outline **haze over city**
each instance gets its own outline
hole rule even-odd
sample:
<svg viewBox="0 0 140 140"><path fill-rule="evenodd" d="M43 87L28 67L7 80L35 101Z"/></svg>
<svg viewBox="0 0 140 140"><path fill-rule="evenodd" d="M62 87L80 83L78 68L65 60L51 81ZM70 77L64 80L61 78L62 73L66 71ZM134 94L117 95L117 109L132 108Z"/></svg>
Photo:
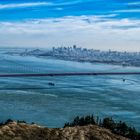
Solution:
<svg viewBox="0 0 140 140"><path fill-rule="evenodd" d="M31 1L25 0L20 1L16 0L7 0L5 1L0 1L0 47L33 47L50 48L54 46L71 46L75 44L82 47L88 48L92 48L96 49L105 50L130 51L140 51L140 0L116 0L77 0L66 1L64 0L29 0Z"/></svg>

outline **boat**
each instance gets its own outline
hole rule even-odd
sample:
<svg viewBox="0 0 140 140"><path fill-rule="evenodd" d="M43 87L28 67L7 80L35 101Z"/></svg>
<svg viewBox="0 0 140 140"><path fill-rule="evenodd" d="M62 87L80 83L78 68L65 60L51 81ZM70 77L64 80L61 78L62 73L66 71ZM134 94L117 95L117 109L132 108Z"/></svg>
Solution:
<svg viewBox="0 0 140 140"><path fill-rule="evenodd" d="M55 84L51 82L49 82L48 85L53 86L55 86Z"/></svg>

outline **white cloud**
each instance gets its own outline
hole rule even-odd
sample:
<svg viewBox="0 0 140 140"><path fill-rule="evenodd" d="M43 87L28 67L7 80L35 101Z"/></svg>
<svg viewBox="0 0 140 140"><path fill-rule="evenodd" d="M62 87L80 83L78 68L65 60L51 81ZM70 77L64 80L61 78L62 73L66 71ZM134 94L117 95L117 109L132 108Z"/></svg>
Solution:
<svg viewBox="0 0 140 140"><path fill-rule="evenodd" d="M129 9L125 10L118 10L112 12L119 13L133 13L140 12L140 9Z"/></svg>
<svg viewBox="0 0 140 140"><path fill-rule="evenodd" d="M84 2L81 0L74 0L74 1L58 3L44 2L42 2L38 1L40 2L35 2L21 3L16 3L4 4L0 4L0 10L8 9L21 8L34 7L41 6L62 6L75 4ZM60 9L60 7L57 8L58 10L62 10L62 8Z"/></svg>
<svg viewBox="0 0 140 140"><path fill-rule="evenodd" d="M140 5L140 2L130 2L132 3L127 3L127 5L135 5L133 6L137 5L136 6L139 5Z"/></svg>
<svg viewBox="0 0 140 140"><path fill-rule="evenodd" d="M41 6L45 6L52 5L52 3L46 2L33 2L29 3L19 3L5 4L0 4L0 9L6 9L13 8L17 8L30 7Z"/></svg>
<svg viewBox="0 0 140 140"><path fill-rule="evenodd" d="M105 50L106 49L122 50L135 51L140 51L140 35L139 37L140 31L140 20L136 20L124 19L120 20L115 19L107 18L106 17L110 17L109 15L105 16L105 15L101 16L71 16L60 18L41 19L25 21L23 22L0 22L0 42L1 46L17 46L24 47L22 46L28 47L26 46L37 47L35 46L42 47L48 47L64 45L71 45L75 44L79 45L83 47L101 49Z"/></svg>

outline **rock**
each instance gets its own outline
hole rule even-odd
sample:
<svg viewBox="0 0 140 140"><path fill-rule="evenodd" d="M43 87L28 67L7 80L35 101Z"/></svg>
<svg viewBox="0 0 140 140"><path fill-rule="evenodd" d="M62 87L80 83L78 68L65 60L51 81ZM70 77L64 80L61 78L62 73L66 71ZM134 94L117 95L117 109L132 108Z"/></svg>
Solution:
<svg viewBox="0 0 140 140"><path fill-rule="evenodd" d="M31 125L23 123L11 122L7 124L0 127L0 140L130 140L128 139L114 134L109 130L92 125L84 126L71 127L61 128L47 128L41 127L37 125Z"/></svg>

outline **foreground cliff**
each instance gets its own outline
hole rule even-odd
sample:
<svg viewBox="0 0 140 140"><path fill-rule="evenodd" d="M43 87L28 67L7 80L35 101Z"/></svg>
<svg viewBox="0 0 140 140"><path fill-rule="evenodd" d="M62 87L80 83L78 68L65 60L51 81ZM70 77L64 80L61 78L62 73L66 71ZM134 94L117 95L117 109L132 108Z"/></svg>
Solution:
<svg viewBox="0 0 140 140"><path fill-rule="evenodd" d="M8 124L0 126L0 140L129 140L129 139L116 135L112 133L108 130L94 125L82 126L73 127L59 128L54 129L44 128L37 125L31 125L23 123L12 122L8 123Z"/></svg>

